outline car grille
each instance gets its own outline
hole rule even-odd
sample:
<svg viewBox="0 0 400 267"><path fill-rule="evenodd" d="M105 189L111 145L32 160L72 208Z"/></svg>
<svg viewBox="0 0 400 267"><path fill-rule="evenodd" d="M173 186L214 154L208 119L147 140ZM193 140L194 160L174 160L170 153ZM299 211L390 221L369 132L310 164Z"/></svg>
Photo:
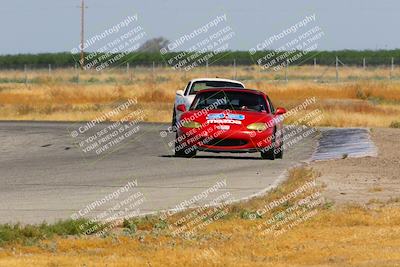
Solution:
<svg viewBox="0 0 400 267"><path fill-rule="evenodd" d="M247 141L239 139L221 139L215 138L204 144L211 146L218 146L222 147L229 146L242 146L247 144Z"/></svg>

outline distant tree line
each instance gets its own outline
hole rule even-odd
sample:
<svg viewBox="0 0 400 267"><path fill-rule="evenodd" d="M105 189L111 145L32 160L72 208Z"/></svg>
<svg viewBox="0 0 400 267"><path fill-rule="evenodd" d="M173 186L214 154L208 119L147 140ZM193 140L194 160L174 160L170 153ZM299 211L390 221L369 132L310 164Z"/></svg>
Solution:
<svg viewBox="0 0 400 267"><path fill-rule="evenodd" d="M295 65L310 65L314 64L314 57L318 65L334 65L337 56L345 65L357 65L362 66L364 57L368 66L391 65L391 59L394 58L395 65L400 62L400 49L394 50L367 50L361 51L351 50L329 51L313 51L308 53L290 64ZM0 69L21 69L26 65L32 68L47 68L50 63L54 67L72 67L79 62L79 54L63 53L24 54L12 55L0 55ZM167 60L178 55L181 52L167 53L163 55L159 52L151 52L149 48L149 51L145 51L129 53L121 57L118 62L114 62L113 66L120 64L123 65L129 62L131 66L139 65L144 66L150 66L154 63L158 65L163 64L167 64ZM209 65L232 65L235 59L236 65L250 65L257 64L257 59L260 58L274 51L260 51L251 56L248 51L229 51L216 54L210 60ZM101 58L102 54L95 54L90 58ZM268 60L283 54L275 52L273 57ZM89 57L91 53L86 53L85 56ZM206 64L203 60L202 65Z"/></svg>

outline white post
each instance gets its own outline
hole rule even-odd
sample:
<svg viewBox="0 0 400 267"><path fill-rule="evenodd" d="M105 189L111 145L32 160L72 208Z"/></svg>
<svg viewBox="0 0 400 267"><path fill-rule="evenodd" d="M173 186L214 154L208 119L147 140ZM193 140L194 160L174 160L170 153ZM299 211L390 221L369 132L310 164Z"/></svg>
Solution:
<svg viewBox="0 0 400 267"><path fill-rule="evenodd" d="M316 69L317 65L316 58L314 58L314 72L315 76L314 77L314 81L317 81L317 76Z"/></svg>
<svg viewBox="0 0 400 267"><path fill-rule="evenodd" d="M77 65L77 63L75 63L75 73L77 80L78 85L79 83L80 78L79 75L79 71Z"/></svg>
<svg viewBox="0 0 400 267"><path fill-rule="evenodd" d="M153 81L155 81L155 63L153 60L152 65L152 71Z"/></svg>
<svg viewBox="0 0 400 267"><path fill-rule="evenodd" d="M391 61L391 66L390 79L394 78L393 77L394 65L394 59L392 56Z"/></svg>
<svg viewBox="0 0 400 267"><path fill-rule="evenodd" d="M24 77L25 83L26 85L28 80L27 73L27 66L28 65L24 64Z"/></svg>
<svg viewBox="0 0 400 267"><path fill-rule="evenodd" d="M363 61L363 68L365 71L366 67L366 61L364 56Z"/></svg>
<svg viewBox="0 0 400 267"><path fill-rule="evenodd" d="M51 69L51 64L48 64L48 68L49 76L51 76L52 68Z"/></svg>
<svg viewBox="0 0 400 267"><path fill-rule="evenodd" d="M336 55L336 61L335 65L336 69L336 82L340 81L339 80L338 64L338 58Z"/></svg>
<svg viewBox="0 0 400 267"><path fill-rule="evenodd" d="M129 62L127 62L126 69L127 74L129 74L130 65Z"/></svg>
<svg viewBox="0 0 400 267"><path fill-rule="evenodd" d="M130 82L134 81L133 80L133 73L135 72L135 68L134 66L132 71L130 71Z"/></svg>
<svg viewBox="0 0 400 267"><path fill-rule="evenodd" d="M289 61L287 58L285 66L285 81L288 82L288 71Z"/></svg>

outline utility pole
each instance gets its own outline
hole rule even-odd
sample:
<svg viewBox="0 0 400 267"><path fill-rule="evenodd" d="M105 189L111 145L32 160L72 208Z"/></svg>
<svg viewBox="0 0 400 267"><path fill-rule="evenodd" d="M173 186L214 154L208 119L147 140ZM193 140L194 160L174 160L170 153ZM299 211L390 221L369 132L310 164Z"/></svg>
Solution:
<svg viewBox="0 0 400 267"><path fill-rule="evenodd" d="M84 64L84 9L86 8L85 5L84 0L81 0L81 7L80 5L81 11L81 33L80 50L80 65L83 70Z"/></svg>

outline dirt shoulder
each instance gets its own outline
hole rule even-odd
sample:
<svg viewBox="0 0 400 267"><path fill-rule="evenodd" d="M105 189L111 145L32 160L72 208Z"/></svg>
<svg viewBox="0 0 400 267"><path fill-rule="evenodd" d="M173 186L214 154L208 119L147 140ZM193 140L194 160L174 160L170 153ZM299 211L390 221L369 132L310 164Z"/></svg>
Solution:
<svg viewBox="0 0 400 267"><path fill-rule="evenodd" d="M312 164L313 168L321 174L319 180L325 187L324 194L327 199L338 204L350 203L365 204L388 201L399 204L400 200L400 129L380 128L373 128L371 131L371 137L378 149L378 157L353 158L316 162Z"/></svg>

